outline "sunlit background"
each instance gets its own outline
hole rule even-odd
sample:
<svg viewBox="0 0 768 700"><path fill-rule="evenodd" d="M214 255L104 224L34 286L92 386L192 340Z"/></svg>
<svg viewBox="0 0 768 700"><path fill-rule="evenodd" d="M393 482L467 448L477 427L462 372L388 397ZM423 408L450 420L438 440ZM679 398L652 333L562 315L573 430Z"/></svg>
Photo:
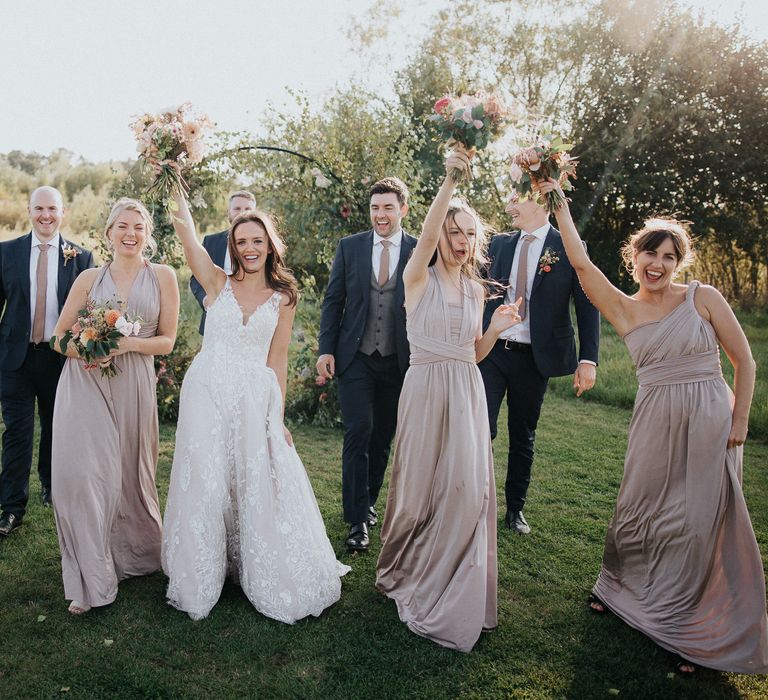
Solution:
<svg viewBox="0 0 768 700"><path fill-rule="evenodd" d="M131 114L189 100L216 119L219 129L259 133L264 119L269 119L266 103L291 108L289 90L303 92L315 106L336 86L359 85L363 90L390 95L392 74L406 63L409 53L428 26L429 18L445 4L434 0L390 3L391 11L373 25L376 38L383 38L375 63L362 62L356 49L362 40L362 28L371 29L367 14L374 2L349 0L303 1L222 0L216 3L92 0L67 3L45 0L23 3L1 0L0 63L3 67L0 119L0 153L17 150L47 153L62 147L93 161L133 158L135 147L128 125ZM758 0L732 4L716 0L692 0L688 4L705 18L728 25L738 21L755 42L768 40L768 3Z"/></svg>

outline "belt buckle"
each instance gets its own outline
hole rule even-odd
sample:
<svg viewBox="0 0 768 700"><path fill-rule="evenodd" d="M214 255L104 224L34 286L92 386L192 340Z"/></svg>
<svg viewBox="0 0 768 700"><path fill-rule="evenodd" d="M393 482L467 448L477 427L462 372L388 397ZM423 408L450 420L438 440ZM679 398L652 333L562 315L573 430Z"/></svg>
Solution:
<svg viewBox="0 0 768 700"><path fill-rule="evenodd" d="M513 343L515 342L508 338L504 338L504 346L505 350L510 350L512 346L510 346L510 343L515 344Z"/></svg>

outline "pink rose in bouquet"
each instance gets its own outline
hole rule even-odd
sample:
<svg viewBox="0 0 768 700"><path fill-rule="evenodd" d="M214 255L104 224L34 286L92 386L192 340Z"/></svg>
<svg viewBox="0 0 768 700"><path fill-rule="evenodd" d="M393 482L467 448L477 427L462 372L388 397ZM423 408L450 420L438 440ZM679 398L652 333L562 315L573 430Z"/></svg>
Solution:
<svg viewBox="0 0 768 700"><path fill-rule="evenodd" d="M512 113L497 94L475 95L445 96L436 101L433 114L427 118L436 124L440 132L440 139L450 148L460 147L471 156L479 150L486 148L492 138L498 135L502 129L510 120ZM452 170L451 175L455 182L471 179L471 170Z"/></svg>

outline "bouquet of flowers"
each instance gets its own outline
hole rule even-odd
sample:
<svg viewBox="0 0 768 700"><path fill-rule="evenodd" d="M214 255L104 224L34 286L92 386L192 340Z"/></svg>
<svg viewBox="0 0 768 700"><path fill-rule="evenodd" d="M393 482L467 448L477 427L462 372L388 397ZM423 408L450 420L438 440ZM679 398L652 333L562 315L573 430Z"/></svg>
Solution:
<svg viewBox="0 0 768 700"><path fill-rule="evenodd" d="M182 174L185 169L201 162L205 154L205 145L203 139L205 132L212 127L213 123L207 115L194 113L190 103L185 103L177 108L166 110L157 114L146 113L138 117L131 125L137 140L137 149L140 157L156 171L155 180L148 190L150 194L165 202L169 201L171 192L177 188L187 192L188 190Z"/></svg>
<svg viewBox="0 0 768 700"><path fill-rule="evenodd" d="M427 118L436 123L440 131L441 138L450 149L459 144L471 155L487 146L492 137L496 136L510 119L511 112L498 95L494 93L487 95L444 96L434 104L434 113ZM451 176L455 182L471 179L471 171L467 170L452 170Z"/></svg>
<svg viewBox="0 0 768 700"><path fill-rule="evenodd" d="M560 136L538 138L533 145L522 148L512 156L509 175L521 198L533 196L538 204L547 208L551 214L565 202L562 195L554 190L542 196L534 187L535 183L551 178L556 179L563 190L573 190L571 178L575 179L578 160L571 157L567 151L572 148L574 144L564 143Z"/></svg>
<svg viewBox="0 0 768 700"><path fill-rule="evenodd" d="M109 356L111 351L118 348L120 338L139 334L141 327L140 320L130 321L121 311L115 308L109 302L100 305L88 298L85 308L79 311L77 320L69 330L60 338L53 336L50 341L50 347L54 350L57 343L64 354L70 341L84 361L86 370L101 367L102 376L111 377L115 376L118 370L111 359L107 364L99 363Z"/></svg>

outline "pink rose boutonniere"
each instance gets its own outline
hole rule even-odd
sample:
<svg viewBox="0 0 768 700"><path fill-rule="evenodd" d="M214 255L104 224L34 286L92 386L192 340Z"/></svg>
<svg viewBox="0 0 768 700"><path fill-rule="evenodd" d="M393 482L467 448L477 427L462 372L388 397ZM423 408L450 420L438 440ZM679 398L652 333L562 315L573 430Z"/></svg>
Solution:
<svg viewBox="0 0 768 700"><path fill-rule="evenodd" d="M68 243L65 243L62 248L62 253L64 260L63 264L65 267L70 260L73 260L82 252Z"/></svg>
<svg viewBox="0 0 768 700"><path fill-rule="evenodd" d="M543 252L542 256L540 257L539 264L538 274L548 273L552 271L552 266L556 264L560 259L553 249L548 247Z"/></svg>

